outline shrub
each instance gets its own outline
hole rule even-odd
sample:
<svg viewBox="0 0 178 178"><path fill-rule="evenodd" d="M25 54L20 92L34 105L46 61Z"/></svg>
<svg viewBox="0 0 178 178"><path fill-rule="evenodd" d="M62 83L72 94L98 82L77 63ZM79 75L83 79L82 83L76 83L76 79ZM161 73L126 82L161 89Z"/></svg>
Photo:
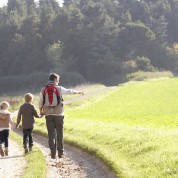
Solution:
<svg viewBox="0 0 178 178"><path fill-rule="evenodd" d="M145 71L154 71L154 68L151 64L150 59L147 58L143 56L144 57L141 57L137 56L136 61L135 59L138 69Z"/></svg>
<svg viewBox="0 0 178 178"><path fill-rule="evenodd" d="M122 62L121 67L122 74L123 73L128 73L135 72L137 70L137 66L136 61L132 60L128 60L130 61L126 61Z"/></svg>
<svg viewBox="0 0 178 178"><path fill-rule="evenodd" d="M65 72L61 74L61 79L60 79L62 84L68 86L72 86L84 83L86 83L86 79L79 73L75 72Z"/></svg>
<svg viewBox="0 0 178 178"><path fill-rule="evenodd" d="M173 77L173 76L172 72L168 71L156 72L149 72L140 71L126 75L126 80L129 81L131 80L140 81L151 78L155 78L168 77Z"/></svg>
<svg viewBox="0 0 178 178"><path fill-rule="evenodd" d="M24 76L25 75L17 76L10 76L2 77L0 80L1 85L0 86L0 95L8 93L11 94L14 93L12 92L16 93L24 91L33 92L37 90L40 90L40 87L45 85L46 82L48 78L49 73L38 72L40 73L34 73L30 75Z"/></svg>

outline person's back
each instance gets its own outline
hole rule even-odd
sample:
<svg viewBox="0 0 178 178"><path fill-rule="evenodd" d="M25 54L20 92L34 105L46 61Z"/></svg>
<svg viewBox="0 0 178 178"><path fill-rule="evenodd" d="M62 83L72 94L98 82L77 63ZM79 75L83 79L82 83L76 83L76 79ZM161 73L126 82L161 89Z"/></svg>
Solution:
<svg viewBox="0 0 178 178"><path fill-rule="evenodd" d="M17 128L20 123L22 118L23 137L23 145L25 150L25 154L32 150L33 142L32 132L34 127L35 120L34 117L39 118L41 117L37 112L34 105L32 103L33 99L33 95L31 93L27 93L26 95L25 93L25 103L20 107L17 118L17 122L16 126ZM28 148L29 146L29 150Z"/></svg>
<svg viewBox="0 0 178 178"><path fill-rule="evenodd" d="M53 93L52 98L52 102L55 103L50 106L49 103L50 103L49 99L50 101L50 95L49 97L47 93L45 93L45 91L46 87L43 87L40 92L40 95L41 93L39 104L40 102L40 108L43 108L43 114L48 115L62 115L64 114L63 105L62 93L61 88L63 87L56 85L56 83L52 81L49 81L47 85L53 85L56 89L59 96L58 96L57 95ZM58 97L59 97L59 99L57 98Z"/></svg>
<svg viewBox="0 0 178 178"><path fill-rule="evenodd" d="M59 99L56 97L60 96L62 99L62 95L71 94L79 94L83 95L84 93L81 91L79 91L71 89L67 89L61 86L58 86L60 77L58 74L52 73L51 73L49 77L49 80L46 86L42 88L40 92L39 103L39 108L42 114L45 114L47 130L48 132L48 141L51 152L51 158L54 159L56 158L56 151L58 151L58 157L61 158L63 154L64 149L63 146L63 132L64 116L64 112L62 100L60 102L56 102ZM50 93L46 95L46 91L45 91L48 86L48 85L53 87L50 88L53 90L56 88L58 90L56 94L49 94L53 92L50 91ZM53 101L57 104L52 105Z"/></svg>
<svg viewBox="0 0 178 178"><path fill-rule="evenodd" d="M8 129L9 128L10 116L10 112L2 110L0 110L0 129Z"/></svg>
<svg viewBox="0 0 178 178"><path fill-rule="evenodd" d="M21 106L19 110L22 117L22 128L25 129L33 128L34 126L35 121L34 116L37 117L38 117L35 111L35 109L34 105L33 105L30 103L27 102L25 103ZM18 118L19 120L19 117Z"/></svg>

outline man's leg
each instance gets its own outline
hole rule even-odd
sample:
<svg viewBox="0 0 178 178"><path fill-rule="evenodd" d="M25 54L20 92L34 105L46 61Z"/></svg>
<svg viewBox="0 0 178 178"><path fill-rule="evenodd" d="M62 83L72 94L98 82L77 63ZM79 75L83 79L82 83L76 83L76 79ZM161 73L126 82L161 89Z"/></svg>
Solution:
<svg viewBox="0 0 178 178"><path fill-rule="evenodd" d="M64 149L63 146L63 130L64 120L64 116L55 116L55 123L57 135L57 144L58 156L60 159L63 154Z"/></svg>
<svg viewBox="0 0 178 178"><path fill-rule="evenodd" d="M51 152L51 158L54 159L55 159L56 155L56 133L55 129L54 116L46 116L46 124L48 132L48 141Z"/></svg>

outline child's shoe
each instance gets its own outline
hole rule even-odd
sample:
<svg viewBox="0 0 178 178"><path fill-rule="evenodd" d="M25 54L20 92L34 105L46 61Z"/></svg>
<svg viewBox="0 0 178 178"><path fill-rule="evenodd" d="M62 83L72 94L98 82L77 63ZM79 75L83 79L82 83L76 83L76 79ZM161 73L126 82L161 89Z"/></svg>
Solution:
<svg viewBox="0 0 178 178"><path fill-rule="evenodd" d="M4 154L4 152L2 146L2 145L0 145L0 154L3 158Z"/></svg>
<svg viewBox="0 0 178 178"><path fill-rule="evenodd" d="M5 147L4 154L5 152L5 156L8 156L8 147Z"/></svg>
<svg viewBox="0 0 178 178"><path fill-rule="evenodd" d="M29 148L24 148L24 153L27 154L29 150L27 149Z"/></svg>

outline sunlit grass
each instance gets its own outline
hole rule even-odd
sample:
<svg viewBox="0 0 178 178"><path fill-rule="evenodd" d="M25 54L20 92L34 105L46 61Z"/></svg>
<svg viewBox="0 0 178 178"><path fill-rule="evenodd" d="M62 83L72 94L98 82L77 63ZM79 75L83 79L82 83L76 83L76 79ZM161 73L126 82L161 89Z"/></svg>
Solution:
<svg viewBox="0 0 178 178"><path fill-rule="evenodd" d="M87 120L78 119L74 119L70 118L72 119L67 119L65 127L65 139L69 142L75 145L79 146L106 161L108 165L114 169L119 177L159 177L178 176L178 148L177 144L178 140L178 130L162 130L158 129L141 127L116 124L99 122L97 121L95 122Z"/></svg>
<svg viewBox="0 0 178 178"><path fill-rule="evenodd" d="M93 102L89 105L85 107L82 104L67 110L67 116L65 124L65 137L67 141L81 146L106 161L117 173L118 177L170 177L178 175L177 165L178 163L178 148L177 144L178 138L178 133L176 129L178 124L178 103L176 99L178 96L177 88L178 84L178 79L159 79L161 80L156 80L141 82L130 82L119 87L109 95L99 101Z"/></svg>
<svg viewBox="0 0 178 178"><path fill-rule="evenodd" d="M74 112L66 112L68 118L77 118L102 121L103 122L113 122L121 124L138 125L150 126L161 127L178 127L178 100L175 98L178 98L178 94L177 90L178 86L178 79L163 79L161 80L157 80L142 82L130 82L124 85L119 87L112 93L101 100L100 101L91 103L89 107L76 107Z"/></svg>
<svg viewBox="0 0 178 178"><path fill-rule="evenodd" d="M178 89L178 79L174 78L170 79L163 79L140 82L130 82L116 88L116 89L96 95L90 98L79 101L65 106L66 115L65 120L65 126L64 135L65 139L68 143L73 144L95 155L105 161L116 173L120 177L124 177L128 178L132 177L136 178L145 177L178 177L178 133L177 129L178 123ZM37 132L47 135L44 117L41 119L36 119L36 127Z"/></svg>

